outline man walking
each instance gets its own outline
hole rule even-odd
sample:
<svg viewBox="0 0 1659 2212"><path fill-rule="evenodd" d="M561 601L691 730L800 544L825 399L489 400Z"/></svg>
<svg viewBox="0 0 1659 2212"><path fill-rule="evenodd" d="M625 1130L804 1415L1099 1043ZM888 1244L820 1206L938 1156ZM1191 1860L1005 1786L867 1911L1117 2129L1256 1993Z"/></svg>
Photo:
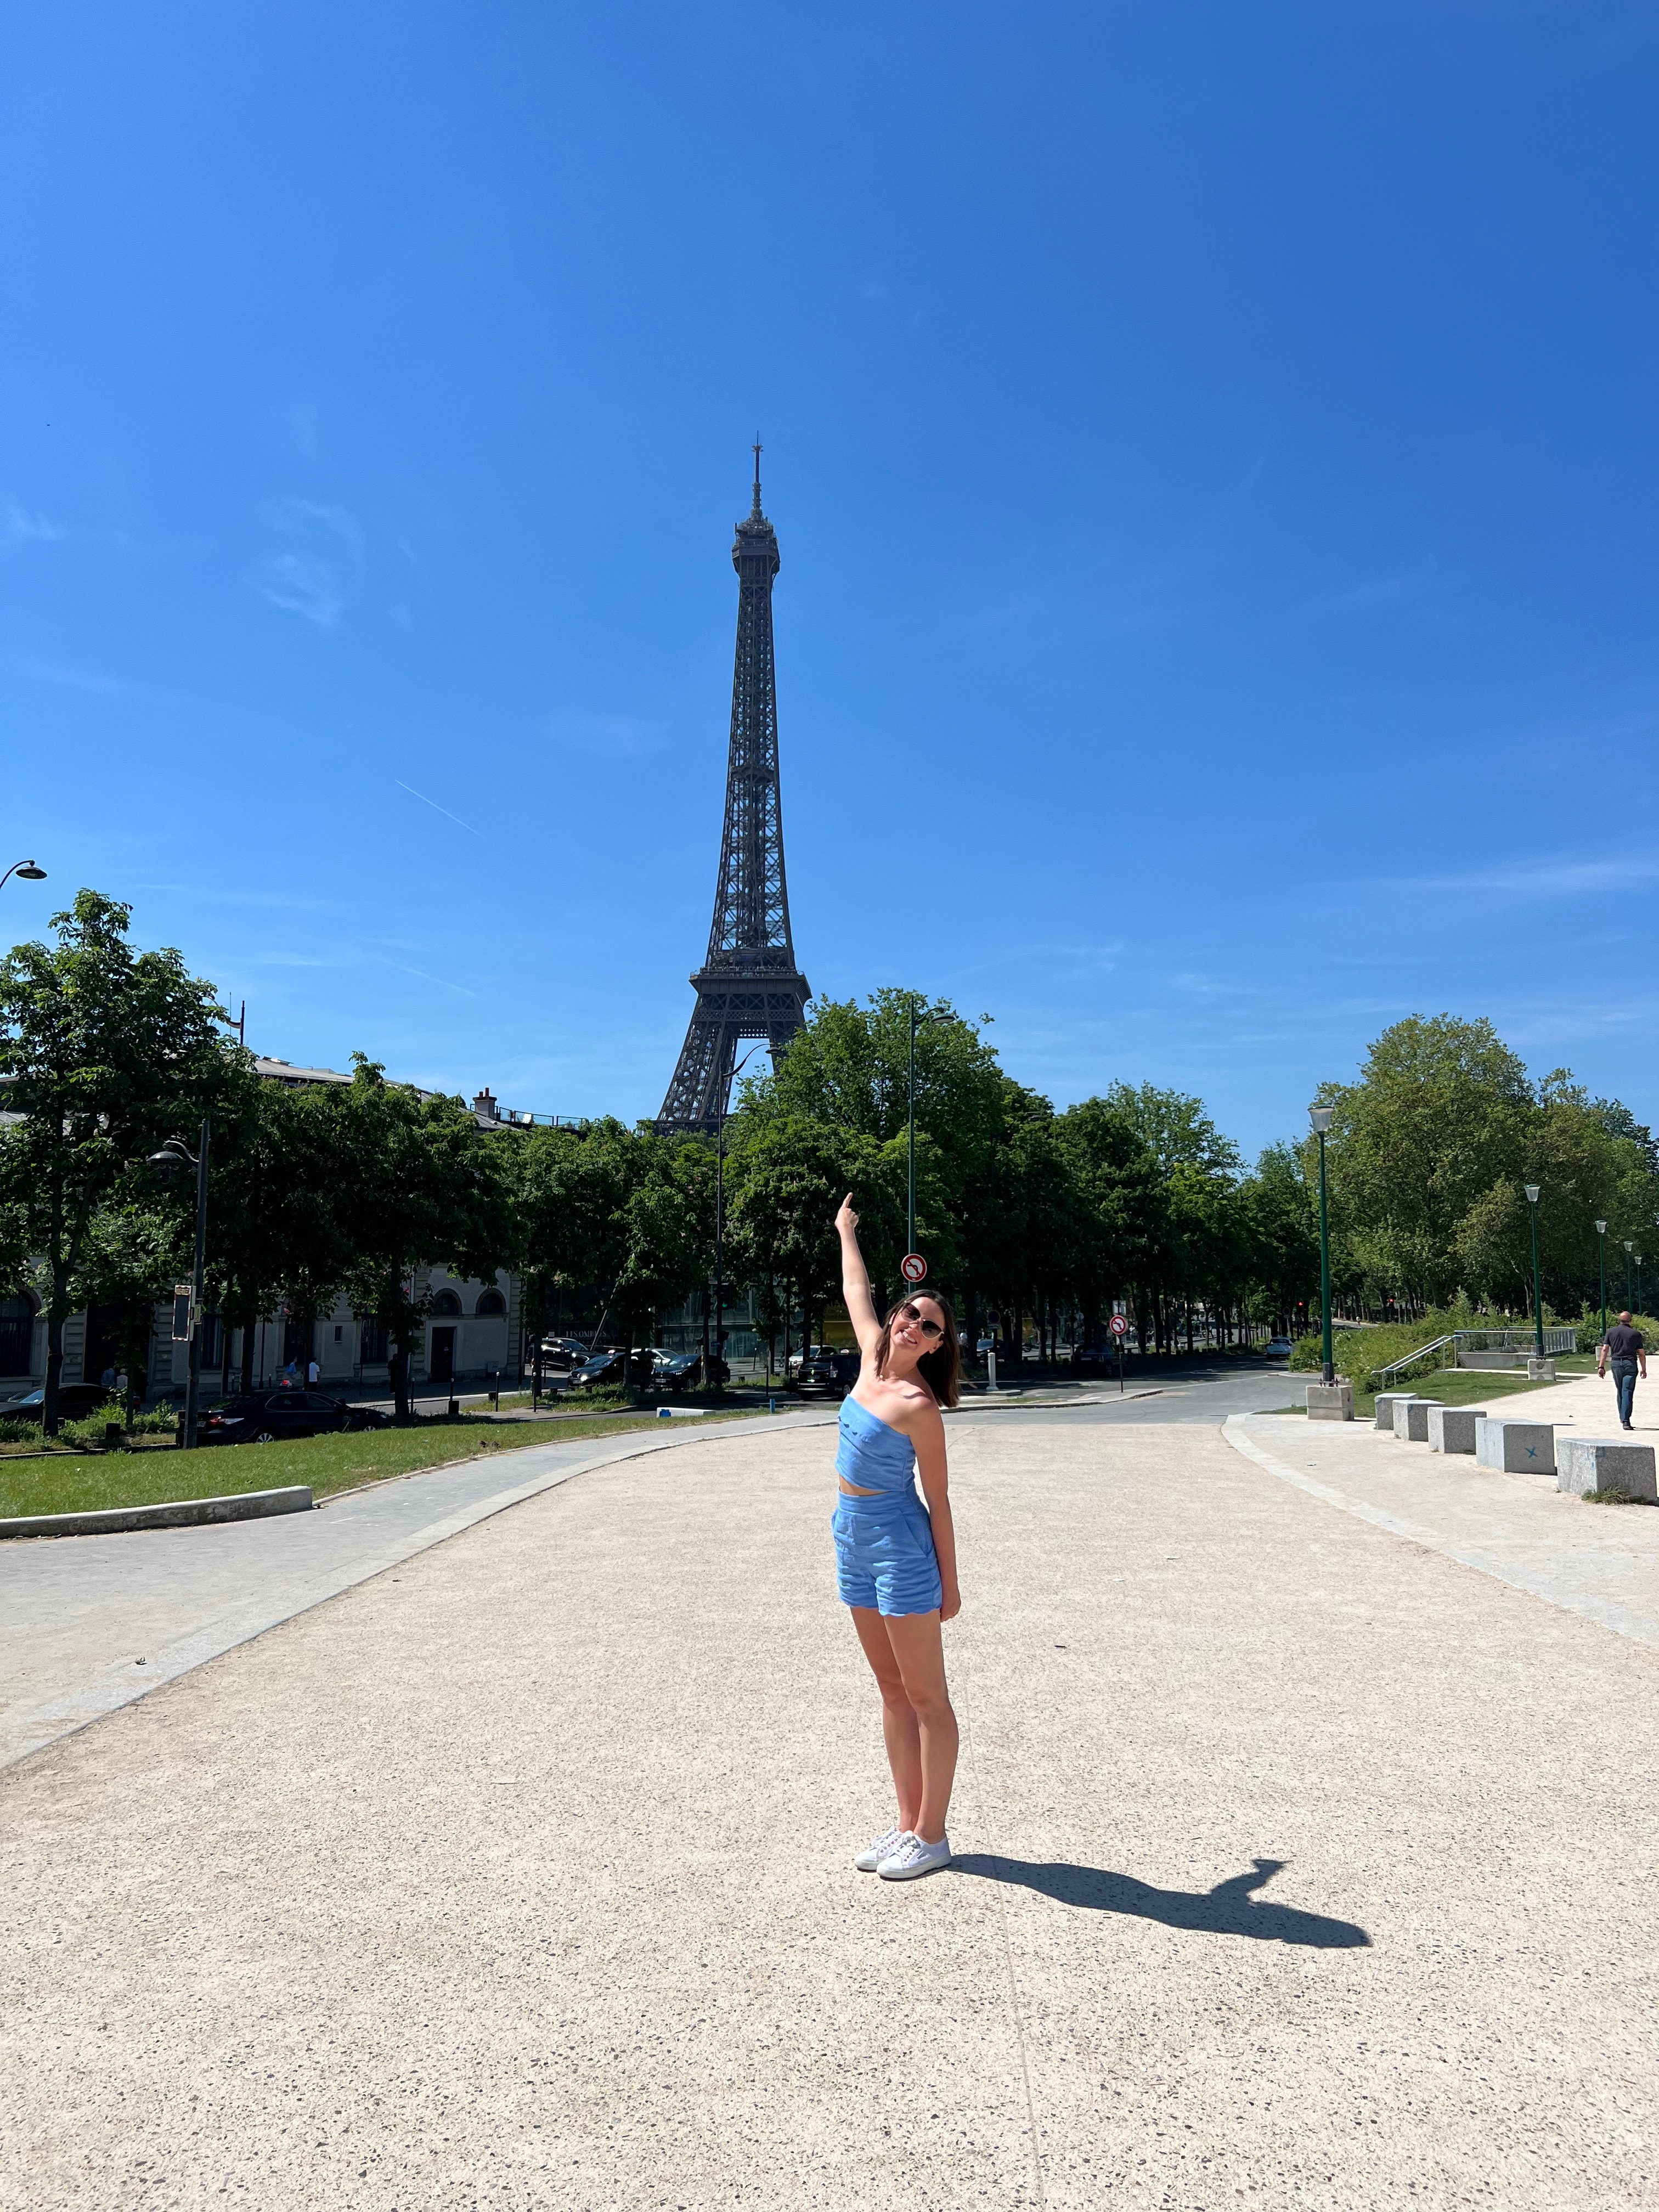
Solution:
<svg viewBox="0 0 1659 2212"><path fill-rule="evenodd" d="M1644 1338L1632 1325L1629 1311L1620 1312L1617 1322L1607 1330L1597 1356L1597 1376L1604 1376L1610 1367L1615 1382L1621 1428L1628 1431L1632 1428L1633 1394L1638 1370L1643 1380L1646 1379Z"/></svg>

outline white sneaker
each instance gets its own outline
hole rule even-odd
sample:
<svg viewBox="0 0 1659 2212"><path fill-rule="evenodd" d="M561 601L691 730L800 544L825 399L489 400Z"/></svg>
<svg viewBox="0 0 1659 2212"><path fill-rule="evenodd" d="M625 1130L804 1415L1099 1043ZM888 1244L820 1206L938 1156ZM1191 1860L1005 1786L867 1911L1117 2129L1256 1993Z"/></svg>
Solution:
<svg viewBox="0 0 1659 2212"><path fill-rule="evenodd" d="M854 1863L858 1871L876 1872L883 1861L890 1856L903 1839L907 1832L895 1826L890 1827L858 1854Z"/></svg>
<svg viewBox="0 0 1659 2212"><path fill-rule="evenodd" d="M891 1854L879 1863L876 1870L882 1879L899 1881L914 1879L944 1868L953 1857L947 1835L936 1843L927 1843L913 1832L902 1836Z"/></svg>

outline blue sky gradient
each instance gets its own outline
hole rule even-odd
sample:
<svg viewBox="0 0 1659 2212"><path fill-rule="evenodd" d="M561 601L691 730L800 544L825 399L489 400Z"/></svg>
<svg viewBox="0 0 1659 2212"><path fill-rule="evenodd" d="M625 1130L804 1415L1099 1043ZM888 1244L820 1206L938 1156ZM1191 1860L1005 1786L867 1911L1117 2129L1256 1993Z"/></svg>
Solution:
<svg viewBox="0 0 1659 2212"><path fill-rule="evenodd" d="M7 942L87 882L132 902L140 940L174 943L248 1011L258 1050L341 1066L360 1047L403 1076L561 1114L655 1111L682 1039L714 887L736 604L729 550L757 428L783 562L775 597L786 830L797 951L820 994L907 984L990 1013L1006 1066L1064 1104L1121 1077L1194 1089L1248 1149L1298 1128L1317 1080L1348 1076L1378 1029L1407 1012L1488 1013L1539 1073L1564 1060L1656 1122L1655 133L1659 16L1621 0L798 7L356 4L63 6L13 14L0 83L9 310L0 333L0 708L7 723L6 841L52 878L0 891Z"/></svg>

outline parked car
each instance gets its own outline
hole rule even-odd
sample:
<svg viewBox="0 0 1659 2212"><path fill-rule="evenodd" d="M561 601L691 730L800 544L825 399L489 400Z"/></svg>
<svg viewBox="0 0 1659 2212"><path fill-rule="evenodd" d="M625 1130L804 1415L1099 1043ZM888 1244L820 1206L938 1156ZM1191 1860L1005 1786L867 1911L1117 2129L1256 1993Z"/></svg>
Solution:
<svg viewBox="0 0 1659 2212"><path fill-rule="evenodd" d="M833 1348L823 1345L809 1345L788 1353L786 1364L786 1371L790 1377L801 1376L809 1367L820 1363L828 1363L833 1356Z"/></svg>
<svg viewBox="0 0 1659 2212"><path fill-rule="evenodd" d="M703 1362L701 1350L675 1353L660 1351L655 1352L651 1382L653 1388L665 1389L675 1394L700 1386L703 1378Z"/></svg>
<svg viewBox="0 0 1659 2212"><path fill-rule="evenodd" d="M550 1337L543 1340L541 1348L543 1371L571 1371L587 1362L592 1355L590 1346L578 1340L568 1337Z"/></svg>
<svg viewBox="0 0 1659 2212"><path fill-rule="evenodd" d="M1107 1339L1092 1344L1074 1347L1071 1355L1070 1365L1074 1372L1101 1374L1115 1370L1118 1358L1115 1340Z"/></svg>
<svg viewBox="0 0 1659 2212"><path fill-rule="evenodd" d="M115 1393L97 1383L60 1383L58 1395L58 1412L60 1420L84 1419L107 1405L114 1409L112 1418L122 1410ZM39 1388L0 1403L0 1419L38 1421L42 1418L45 1399L44 1388Z"/></svg>
<svg viewBox="0 0 1659 2212"><path fill-rule="evenodd" d="M1294 1342L1286 1336L1274 1336L1263 1347L1264 1355L1270 1357L1289 1357L1295 1350Z"/></svg>
<svg viewBox="0 0 1659 2212"><path fill-rule="evenodd" d="M313 1391L279 1390L239 1396L206 1413L198 1422L198 1440L203 1443L226 1444L282 1441L317 1435L359 1431L386 1425L391 1417L378 1408L348 1404L326 1394Z"/></svg>
<svg viewBox="0 0 1659 2212"><path fill-rule="evenodd" d="M838 1390L844 1395L857 1379L862 1357L857 1349L812 1346L799 1361L792 1360L792 1371L803 1392L818 1389Z"/></svg>
<svg viewBox="0 0 1659 2212"><path fill-rule="evenodd" d="M596 1350L592 1358L572 1371L569 1379L573 1389L621 1385L625 1380L640 1388L650 1382L658 1354L653 1347L635 1347L625 1358L620 1346Z"/></svg>

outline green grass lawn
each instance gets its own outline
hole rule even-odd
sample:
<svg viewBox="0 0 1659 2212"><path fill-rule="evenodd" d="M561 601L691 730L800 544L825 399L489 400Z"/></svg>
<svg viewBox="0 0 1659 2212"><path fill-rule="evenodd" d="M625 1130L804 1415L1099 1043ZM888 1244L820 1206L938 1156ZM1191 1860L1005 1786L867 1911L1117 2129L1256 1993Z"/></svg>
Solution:
<svg viewBox="0 0 1659 2212"><path fill-rule="evenodd" d="M495 1419L484 1413L424 1421L414 1425L258 1445L215 1446L188 1454L175 1451L0 1462L0 1518L91 1510L304 1485L318 1498L482 1455L647 1429L659 1431L668 1427L653 1413L543 1423ZM742 1408L706 1420L751 1418Z"/></svg>
<svg viewBox="0 0 1659 2212"><path fill-rule="evenodd" d="M1549 1382L1534 1381L1523 1375L1441 1369L1391 1387L1447 1404L1478 1406L1503 1396L1549 1389ZM1593 1354L1564 1354L1555 1360L1558 1381L1595 1372L1595 1361ZM1356 1419L1373 1419L1375 1415L1375 1394L1355 1388L1353 1402ZM1301 1386L1317 1378L1316 1374L1297 1373L1290 1377L1293 1385ZM1304 1413L1304 1402L1281 1409L1287 1413Z"/></svg>

